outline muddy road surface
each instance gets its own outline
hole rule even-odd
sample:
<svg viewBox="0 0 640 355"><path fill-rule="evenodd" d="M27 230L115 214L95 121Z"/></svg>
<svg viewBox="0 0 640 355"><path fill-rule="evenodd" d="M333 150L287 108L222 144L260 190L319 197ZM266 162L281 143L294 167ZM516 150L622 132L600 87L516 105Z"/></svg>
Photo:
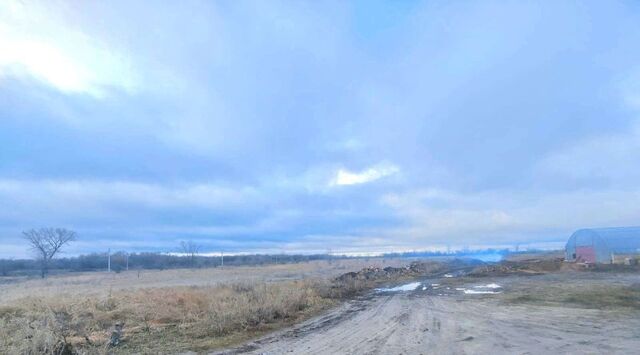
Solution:
<svg viewBox="0 0 640 355"><path fill-rule="evenodd" d="M379 289L363 297L348 302L336 309L291 328L267 336L237 348L225 350L223 354L247 353L252 354L531 354L596 354L635 353L640 347L640 310L633 308L600 309L559 303L513 302L513 300L529 300L538 292L559 292L557 296L549 295L551 299L571 299L560 293L570 290L581 292L592 284L603 286L637 285L640 281L638 275L613 276L609 275L565 275L530 277L512 277L488 279L443 279L420 280L385 289ZM529 298L514 298L513 294L525 295Z"/></svg>

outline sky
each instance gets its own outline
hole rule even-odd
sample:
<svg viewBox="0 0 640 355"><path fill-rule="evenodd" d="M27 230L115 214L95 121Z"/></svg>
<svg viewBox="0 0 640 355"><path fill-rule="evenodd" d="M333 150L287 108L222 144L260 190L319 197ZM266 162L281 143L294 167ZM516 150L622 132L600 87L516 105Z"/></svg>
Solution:
<svg viewBox="0 0 640 355"><path fill-rule="evenodd" d="M0 2L0 257L23 257L31 255L20 233L33 227L64 227L77 231L80 239L67 249L68 255L111 250L142 251L176 251L180 240L194 240L210 252L356 253L516 246L561 246L573 230L585 227L640 225L640 3L633 1L229 1L6 1Z"/></svg>

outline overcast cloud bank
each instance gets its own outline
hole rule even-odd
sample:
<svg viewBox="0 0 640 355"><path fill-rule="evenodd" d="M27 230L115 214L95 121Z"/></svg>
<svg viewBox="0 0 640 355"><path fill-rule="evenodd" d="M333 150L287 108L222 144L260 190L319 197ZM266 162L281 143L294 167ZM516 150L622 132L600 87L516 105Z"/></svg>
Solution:
<svg viewBox="0 0 640 355"><path fill-rule="evenodd" d="M59 225L77 230L81 239L68 252L75 253L111 249L175 251L178 240L195 239L210 251L305 252L321 251L378 252L509 245L560 242L578 227L640 225L640 5L632 1L600 2L402 2L228 2L132 3L128 1L101 3L8 1L0 3L0 258L29 255L19 236L25 228Z"/></svg>

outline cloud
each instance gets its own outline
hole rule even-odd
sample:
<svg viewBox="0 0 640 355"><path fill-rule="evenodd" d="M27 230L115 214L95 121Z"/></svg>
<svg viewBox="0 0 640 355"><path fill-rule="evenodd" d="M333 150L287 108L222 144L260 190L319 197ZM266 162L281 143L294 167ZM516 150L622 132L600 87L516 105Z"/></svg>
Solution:
<svg viewBox="0 0 640 355"><path fill-rule="evenodd" d="M360 172L352 172L345 169L340 169L338 170L334 179L331 183L331 185L336 185L340 186L345 185L352 185L363 184L375 181L388 176L394 175L400 171L397 166L390 164L379 164Z"/></svg>
<svg viewBox="0 0 640 355"><path fill-rule="evenodd" d="M45 2L3 1L0 6L0 205L12 207L0 210L0 250L13 250L21 229L43 225L63 225L77 228L86 242L78 251L90 251L91 245L157 249L170 248L175 238L195 238L215 250L322 250L329 244L346 251L437 249L446 244L490 245L536 240L562 240L574 227L634 223L639 199L635 182L640 178L637 119L640 13L635 2L551 3L496 2L416 2L397 11L394 5L305 2L167 2L155 4L117 0L109 2Z"/></svg>
<svg viewBox="0 0 640 355"><path fill-rule="evenodd" d="M556 151L541 159L534 167L534 173L549 186L560 186L567 188L603 187L608 188L616 187L621 188L635 187L640 176L640 152L640 124L633 122L628 129L623 132L612 134L602 134L567 143L565 147Z"/></svg>
<svg viewBox="0 0 640 355"><path fill-rule="evenodd" d="M213 215L241 209L247 212L251 209L250 204L260 204L260 194L254 188L243 186L225 186L203 183L168 185L121 181L69 180L14 180L2 179L0 183L0 200L4 206L14 206L0 213L0 220L10 221L18 225L49 223L69 223L81 225L88 223L99 224L107 224L115 220L129 224L136 218L148 220L148 216L166 211L195 210Z"/></svg>
<svg viewBox="0 0 640 355"><path fill-rule="evenodd" d="M136 89L135 75L126 57L113 51L113 49L101 47L99 40L73 28L59 11L36 3L11 0L0 5L0 43L0 77L35 78L67 94L87 94L97 98L104 98L113 88L132 93Z"/></svg>
<svg viewBox="0 0 640 355"><path fill-rule="evenodd" d="M589 227L637 225L637 216L640 212L640 190L636 187L590 190L583 189L550 193L536 189L520 190L499 190L463 193L452 191L426 189L386 194L381 198L381 202L393 209L402 223L385 231L380 235L418 245L424 244L465 246L463 245L479 245L479 241L494 245L501 244L550 241L563 241L576 229Z"/></svg>

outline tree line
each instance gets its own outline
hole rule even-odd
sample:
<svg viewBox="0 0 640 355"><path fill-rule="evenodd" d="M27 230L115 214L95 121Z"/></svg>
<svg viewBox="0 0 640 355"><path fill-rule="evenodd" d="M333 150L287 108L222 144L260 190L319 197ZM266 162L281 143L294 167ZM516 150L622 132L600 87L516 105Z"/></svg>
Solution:
<svg viewBox="0 0 640 355"><path fill-rule="evenodd" d="M41 228L28 230L23 232L23 238L29 245L34 254L34 259L0 259L0 276L39 275L43 278L51 272L74 272L107 270L117 272L125 270L193 268L200 268L219 267L225 265L231 266L276 264L283 263L296 263L317 260L332 260L350 257L327 254L304 255L300 254L261 254L239 255L199 255L204 247L192 241L180 241L177 246L180 253L142 252L129 253L124 251L104 253L93 253L70 257L58 257L64 247L78 239L75 231L62 228ZM388 253L380 256L387 258L411 258L465 256L477 257L484 254L496 254L505 255L511 253L508 249L495 249L473 250L464 249L459 251L419 251L399 253Z"/></svg>
<svg viewBox="0 0 640 355"><path fill-rule="evenodd" d="M30 247L34 255L34 259L0 259L0 276L39 275L44 278L51 272L71 272L109 270L119 272L126 270L192 268L200 268L219 267L223 265L235 266L244 265L260 265L282 263L295 263L308 261L341 258L324 254L307 255L295 254L282 254L272 255L262 254L240 255L200 255L203 247L191 241L181 241L178 246L179 253L141 252L130 253L123 251L119 251L111 253L93 253L70 257L58 257L64 248L78 238L77 233L71 230L60 228L42 228L23 231L23 237Z"/></svg>
<svg viewBox="0 0 640 355"><path fill-rule="evenodd" d="M111 254L111 271L116 272L126 271L128 258L128 270L154 269L158 270L184 268L199 268L220 267L222 263L222 256L184 255L177 255L155 252L128 253L120 251ZM108 257L107 253L92 253L71 257L59 257L48 261L46 274L73 271L71 272L90 271L107 271ZM224 266L257 265L294 263L317 260L324 260L340 258L321 254L315 255L297 255L285 254L277 255L254 254L250 255L224 255ZM36 259L0 259L0 275L5 276L42 274L41 261Z"/></svg>

